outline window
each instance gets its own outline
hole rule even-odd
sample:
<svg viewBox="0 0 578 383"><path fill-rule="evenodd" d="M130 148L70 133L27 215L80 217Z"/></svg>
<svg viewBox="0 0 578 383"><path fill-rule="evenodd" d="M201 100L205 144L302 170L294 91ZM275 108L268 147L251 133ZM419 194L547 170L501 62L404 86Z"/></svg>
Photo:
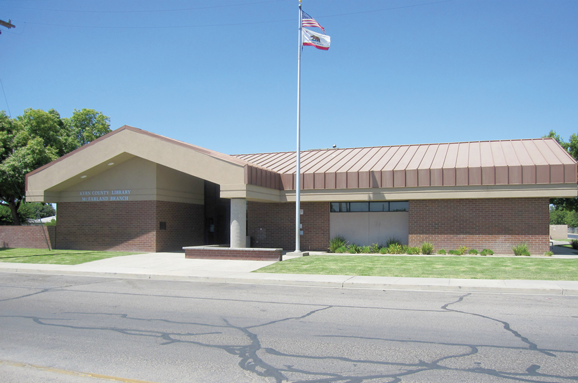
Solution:
<svg viewBox="0 0 578 383"><path fill-rule="evenodd" d="M348 212L349 210L349 203L333 202L329 205L331 206L330 211L333 212Z"/></svg>
<svg viewBox="0 0 578 383"><path fill-rule="evenodd" d="M370 202L330 202L330 212L398 212L409 211L409 201L394 201L390 202L382 201L372 201Z"/></svg>
<svg viewBox="0 0 578 383"><path fill-rule="evenodd" d="M365 202L351 202L350 205L350 212L365 212L369 211L369 203Z"/></svg>
<svg viewBox="0 0 578 383"><path fill-rule="evenodd" d="M409 204L406 200L405 202L398 201L394 202L390 202L390 211L394 212L395 211L409 211Z"/></svg>
<svg viewBox="0 0 578 383"><path fill-rule="evenodd" d="M370 211L375 212L385 212L389 211L389 202L370 202Z"/></svg>

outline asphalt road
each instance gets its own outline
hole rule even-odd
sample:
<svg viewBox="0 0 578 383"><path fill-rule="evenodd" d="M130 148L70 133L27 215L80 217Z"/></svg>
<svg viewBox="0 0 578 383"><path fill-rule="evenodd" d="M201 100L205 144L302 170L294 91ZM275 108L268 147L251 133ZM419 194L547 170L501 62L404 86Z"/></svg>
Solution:
<svg viewBox="0 0 578 383"><path fill-rule="evenodd" d="M564 382L578 381L578 297L361 290L177 282L0 273L0 374L2 382L204 382L280 382L284 381L339 382Z"/></svg>

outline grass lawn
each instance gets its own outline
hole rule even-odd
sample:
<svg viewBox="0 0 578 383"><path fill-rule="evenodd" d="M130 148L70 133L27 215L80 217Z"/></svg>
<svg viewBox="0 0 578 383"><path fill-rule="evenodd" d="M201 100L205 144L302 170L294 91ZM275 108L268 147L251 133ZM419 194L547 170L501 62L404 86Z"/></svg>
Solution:
<svg viewBox="0 0 578 383"><path fill-rule="evenodd" d="M344 256L320 255L292 259L274 264L260 269L254 272L268 273L369 276L440 278L476 279L501 279L550 280L578 280L578 259L553 259L549 258L535 259L524 257L419 257L397 256Z"/></svg>
<svg viewBox="0 0 578 383"><path fill-rule="evenodd" d="M113 252L101 251L79 250L54 250L15 248L0 248L0 262L24 263L45 264L75 265L92 261L120 256L138 254L133 252Z"/></svg>

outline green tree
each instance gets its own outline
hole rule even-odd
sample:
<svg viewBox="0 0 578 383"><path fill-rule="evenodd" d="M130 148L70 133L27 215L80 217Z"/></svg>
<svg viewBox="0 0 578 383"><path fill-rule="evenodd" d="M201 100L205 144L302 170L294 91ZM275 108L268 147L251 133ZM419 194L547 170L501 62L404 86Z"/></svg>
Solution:
<svg viewBox="0 0 578 383"><path fill-rule="evenodd" d="M549 212L550 218L550 225L567 225L568 223L568 212L565 210L556 209L551 207Z"/></svg>
<svg viewBox="0 0 578 383"><path fill-rule="evenodd" d="M17 212L19 221L21 222L25 222L36 218L34 208L23 202L19 207ZM14 220L11 211L8 207L4 206L0 206L0 225L14 225Z"/></svg>
<svg viewBox="0 0 578 383"><path fill-rule="evenodd" d="M565 142L555 131L551 130L549 134L546 137L554 138L564 149L566 149L571 156L578 161L578 134L572 134L569 142ZM550 204L554 206L556 210L578 211L578 197L574 198L554 198L550 199Z"/></svg>
<svg viewBox="0 0 578 383"><path fill-rule="evenodd" d="M109 118L98 112L89 109L75 110L70 119L62 119L58 113L52 109L47 112L42 110L26 109L23 114L15 119L8 117L4 111L0 111L0 205L10 208L14 225L20 225L21 221L18 212L25 196L25 175L30 172L91 141L109 132Z"/></svg>
<svg viewBox="0 0 578 383"><path fill-rule="evenodd" d="M578 212L576 211L568 211L567 225L570 227L578 227Z"/></svg>
<svg viewBox="0 0 578 383"><path fill-rule="evenodd" d="M73 114L70 118L62 120L76 140L78 146L82 146L110 132L110 118L92 109L83 109L79 110L75 109Z"/></svg>
<svg viewBox="0 0 578 383"><path fill-rule="evenodd" d="M55 211L51 204L41 203L36 202L30 203L24 202L20 204L18 211L18 215L19 221L23 223L30 220L34 220L40 218L50 217L55 215ZM6 206L0 206L0 225L14 225L14 220L10 209Z"/></svg>

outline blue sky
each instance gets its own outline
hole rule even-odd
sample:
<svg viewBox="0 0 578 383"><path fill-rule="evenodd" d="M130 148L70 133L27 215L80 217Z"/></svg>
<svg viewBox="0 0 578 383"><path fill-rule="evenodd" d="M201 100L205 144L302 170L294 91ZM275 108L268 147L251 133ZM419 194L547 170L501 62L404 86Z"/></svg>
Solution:
<svg viewBox="0 0 578 383"><path fill-rule="evenodd" d="M0 20L11 19L16 29L0 28L0 74L6 97L0 93L0 107L16 118L25 108L56 109L66 118L76 109L93 108L110 117L113 130L126 124L228 154L295 150L297 62L298 0L215 0L211 1L89 0L0 0ZM565 139L578 131L578 0L303 0L303 9L323 25L333 41L328 52L305 46L302 59L302 149L366 146L542 137L553 128Z"/></svg>

